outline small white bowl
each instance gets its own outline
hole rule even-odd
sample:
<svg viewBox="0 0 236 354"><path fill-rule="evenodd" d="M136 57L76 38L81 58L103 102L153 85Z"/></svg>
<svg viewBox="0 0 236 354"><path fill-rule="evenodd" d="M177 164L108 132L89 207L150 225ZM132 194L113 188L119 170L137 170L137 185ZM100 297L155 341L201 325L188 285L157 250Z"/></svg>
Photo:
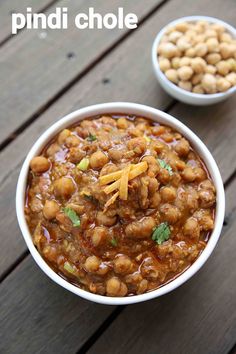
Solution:
<svg viewBox="0 0 236 354"><path fill-rule="evenodd" d="M139 104L131 103L114 102L95 105L80 109L62 118L43 133L33 146L27 156L23 164L18 181L16 195L16 209L19 225L26 243L34 259L41 269L54 281L66 289L77 295L88 300L103 304L118 305L130 304L144 301L161 296L175 289L192 277L202 266L206 261L215 247L220 235L223 223L225 210L225 200L224 189L220 173L216 163L211 154L204 144L193 132L177 119L168 114L153 108ZM25 195L30 162L33 157L39 154L45 146L58 132L67 127L86 118L109 113L123 113L145 117L157 122L170 126L178 131L189 140L192 146L197 152L203 160L207 167L216 188L216 198L217 202L216 206L215 223L214 229L209 240L206 247L202 253L189 269L172 281L156 290L144 294L126 297L110 297L94 294L81 289L70 283L53 271L41 256L34 245L27 224L24 213Z"/></svg>
<svg viewBox="0 0 236 354"><path fill-rule="evenodd" d="M174 26L178 23L187 22L193 22L201 20L207 21L211 23L215 23L223 25L228 31L232 36L236 38L236 29L230 25L223 21L212 17L202 16L189 16L187 17L183 17L171 22L167 25L159 32L154 41L152 48L152 62L155 74L160 84L165 91L176 99L185 103L195 105L209 105L217 103L223 101L228 98L234 93L236 92L236 86L231 87L230 89L226 91L221 93L211 94L200 94L189 92L179 87L166 78L165 74L161 71L159 66L157 52L158 47L161 39L164 34L168 28Z"/></svg>

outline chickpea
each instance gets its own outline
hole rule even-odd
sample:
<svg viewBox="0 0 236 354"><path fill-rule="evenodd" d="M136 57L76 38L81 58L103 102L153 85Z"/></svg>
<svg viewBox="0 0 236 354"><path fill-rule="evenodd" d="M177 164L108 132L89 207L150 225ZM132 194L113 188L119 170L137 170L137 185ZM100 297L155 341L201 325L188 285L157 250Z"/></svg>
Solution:
<svg viewBox="0 0 236 354"><path fill-rule="evenodd" d="M208 93L215 93L216 91L216 80L215 76L214 76L211 74L204 74L202 81L202 86L204 90Z"/></svg>
<svg viewBox="0 0 236 354"><path fill-rule="evenodd" d="M161 199L165 202L170 202L174 200L175 200L177 194L176 193L176 189L173 187L162 187L160 191L161 197Z"/></svg>
<svg viewBox="0 0 236 354"><path fill-rule="evenodd" d="M93 255L94 256L89 256L86 260L84 264L84 267L87 272L89 272L93 273L97 271L98 271L99 267L101 263L101 260L97 257Z"/></svg>
<svg viewBox="0 0 236 354"><path fill-rule="evenodd" d="M51 220L55 218L60 209L58 203L54 200L46 200L45 204L43 208L43 214L46 219Z"/></svg>
<svg viewBox="0 0 236 354"><path fill-rule="evenodd" d="M215 52L219 52L219 43L217 39L218 38L208 38L206 41L207 51L210 53Z"/></svg>
<svg viewBox="0 0 236 354"><path fill-rule="evenodd" d="M236 73L231 72L231 73L226 76L225 78L229 81L232 86L236 85Z"/></svg>
<svg viewBox="0 0 236 354"><path fill-rule="evenodd" d="M179 67L186 66L190 65L191 61L191 59L189 57L185 56L181 58L180 57L179 66Z"/></svg>
<svg viewBox="0 0 236 354"><path fill-rule="evenodd" d="M205 216L203 216L200 222L201 224L201 226L202 230L207 231L212 230L214 226L214 222L212 218L210 217L212 216L207 215Z"/></svg>
<svg viewBox="0 0 236 354"><path fill-rule="evenodd" d="M102 212L103 211L98 211L97 213L96 220L99 226L100 225L111 226L115 224L116 222L116 216L109 216Z"/></svg>
<svg viewBox="0 0 236 354"><path fill-rule="evenodd" d="M190 91L190 93L192 89L192 85L191 82L187 81L179 81L178 86L183 89L187 91Z"/></svg>
<svg viewBox="0 0 236 354"><path fill-rule="evenodd" d="M204 43L198 43L197 45L196 43L195 50L195 55L198 57L203 57L207 54L208 50L208 48L206 44Z"/></svg>
<svg viewBox="0 0 236 354"><path fill-rule="evenodd" d="M206 30L204 34L205 35L205 39L212 38L212 37L215 38L213 37L217 38L218 36L216 32L217 31L213 31L215 30L209 28L209 29Z"/></svg>
<svg viewBox="0 0 236 354"><path fill-rule="evenodd" d="M170 33L168 39L169 37L169 41L173 42L175 44L177 41L182 35L182 33L178 31L174 31Z"/></svg>
<svg viewBox="0 0 236 354"><path fill-rule="evenodd" d="M122 117L118 119L117 122L117 127L120 129L127 129L128 127L128 123L126 118ZM167 58L166 60L168 60Z"/></svg>
<svg viewBox="0 0 236 354"><path fill-rule="evenodd" d="M188 155L190 148L190 146L187 140L183 138L180 140L179 140L175 146L175 150L177 154L181 157L184 157Z"/></svg>
<svg viewBox="0 0 236 354"><path fill-rule="evenodd" d="M147 145L147 141L142 137L138 137L136 138L130 139L127 144L127 146L129 150L133 150L137 155L141 155L146 151Z"/></svg>
<svg viewBox="0 0 236 354"><path fill-rule="evenodd" d="M159 61L159 65L162 72L164 72L171 68L170 60L166 58L161 59Z"/></svg>
<svg viewBox="0 0 236 354"><path fill-rule="evenodd" d="M194 72L198 74L203 73L206 67L206 63L204 59L199 57L195 57L197 58L193 58L191 62L191 66Z"/></svg>
<svg viewBox="0 0 236 354"><path fill-rule="evenodd" d="M232 41L232 36L228 33L222 33L220 36L220 41L222 42L231 43Z"/></svg>
<svg viewBox="0 0 236 354"><path fill-rule="evenodd" d="M203 189L198 192L198 193L200 201L200 204L202 208L208 208L212 206L215 202L215 194L212 190L204 189Z"/></svg>
<svg viewBox="0 0 236 354"><path fill-rule="evenodd" d="M166 58L172 58L177 55L177 46L170 42L167 43L161 43L159 46L158 50L161 55Z"/></svg>
<svg viewBox="0 0 236 354"><path fill-rule="evenodd" d="M205 69L205 73L213 74L214 75L215 74L217 69L216 68L215 66L211 65L207 65Z"/></svg>
<svg viewBox="0 0 236 354"><path fill-rule="evenodd" d="M188 23L184 22L179 22L181 23L177 23L175 26L175 29L180 32L184 32L183 33L187 31L189 27Z"/></svg>
<svg viewBox="0 0 236 354"><path fill-rule="evenodd" d="M187 66L182 66L184 67L181 67L177 70L178 76L180 79L180 80L185 81L190 79L193 74L193 69L191 67Z"/></svg>
<svg viewBox="0 0 236 354"><path fill-rule="evenodd" d="M231 86L231 84L227 79L223 78L219 78L216 83L217 89L220 92L224 92L228 90Z"/></svg>
<svg viewBox="0 0 236 354"><path fill-rule="evenodd" d="M165 74L168 80L169 80L174 83L178 83L178 74L176 70L174 69L170 69L166 71Z"/></svg>
<svg viewBox="0 0 236 354"><path fill-rule="evenodd" d="M45 172L49 169L50 165L50 163L47 158L46 158L42 156L37 156L33 158L30 163L30 168L31 168L33 172L37 173L41 173Z"/></svg>
<svg viewBox="0 0 236 354"><path fill-rule="evenodd" d="M194 171L191 167L186 167L182 173L182 175L183 179L187 182L192 182L194 181L196 177Z"/></svg>
<svg viewBox="0 0 236 354"><path fill-rule="evenodd" d="M190 238L194 238L198 239L200 235L200 228L198 222L195 218L191 217L190 218L189 217L185 223L183 230L184 235L190 237Z"/></svg>
<svg viewBox="0 0 236 354"><path fill-rule="evenodd" d="M58 143L61 145L63 145L68 137L69 137L71 133L70 130L66 129L64 129L59 135L57 139Z"/></svg>
<svg viewBox="0 0 236 354"><path fill-rule="evenodd" d="M126 295L128 291L127 286L117 278L115 277L113 277L109 279L106 284L106 291L108 296L117 296L122 297Z"/></svg>
<svg viewBox="0 0 236 354"><path fill-rule="evenodd" d="M194 167L195 179L198 182L200 182L206 179L206 173L202 168L198 167L196 167L195 169Z"/></svg>
<svg viewBox="0 0 236 354"><path fill-rule="evenodd" d="M132 268L132 262L130 258L128 256L124 255L120 255L116 257L114 261L114 269L115 273L120 274L126 274L130 272Z"/></svg>
<svg viewBox="0 0 236 354"><path fill-rule="evenodd" d="M228 74L230 70L230 64L226 61L221 61L216 64L217 72L222 75L224 76Z"/></svg>
<svg viewBox="0 0 236 354"><path fill-rule="evenodd" d="M211 27L218 35L222 34L225 30L224 26L223 26L219 24L215 23L211 25Z"/></svg>
<svg viewBox="0 0 236 354"><path fill-rule="evenodd" d="M161 205L160 210L160 211L162 215L163 219L171 224L175 224L179 219L181 216L180 210L175 206L171 204L166 203L166 204Z"/></svg>
<svg viewBox="0 0 236 354"><path fill-rule="evenodd" d="M206 60L208 64L213 65L217 64L221 59L221 55L218 53L211 53L206 56Z"/></svg>
<svg viewBox="0 0 236 354"><path fill-rule="evenodd" d="M94 246L97 247L99 245L103 244L106 240L108 235L108 231L107 228L100 226L93 228L93 233L91 239Z"/></svg>
<svg viewBox="0 0 236 354"><path fill-rule="evenodd" d="M230 71L236 72L236 60L232 58L231 58L226 61L229 63L230 67Z"/></svg>
<svg viewBox="0 0 236 354"><path fill-rule="evenodd" d="M72 134L66 138L65 143L67 147L78 147L78 146L80 143L80 141L78 137Z"/></svg>
<svg viewBox="0 0 236 354"><path fill-rule="evenodd" d="M178 39L176 44L178 49L181 51L185 51L190 48L191 48L191 44L188 39L189 38L187 38L183 36L184 37L182 37Z"/></svg>
<svg viewBox="0 0 236 354"><path fill-rule="evenodd" d="M57 197L59 197L69 199L71 196L75 191L75 185L72 179L73 178L65 177L61 177L54 182L54 192Z"/></svg>
<svg viewBox="0 0 236 354"><path fill-rule="evenodd" d="M204 90L201 85L197 84L199 85L194 86L192 92L200 94L204 94Z"/></svg>
<svg viewBox="0 0 236 354"><path fill-rule="evenodd" d="M193 75L191 81L193 85L196 85L200 83L202 79L203 75L202 73L198 74Z"/></svg>
<svg viewBox="0 0 236 354"><path fill-rule="evenodd" d="M221 56L223 59L227 59L231 57L232 53L232 48L229 43L227 43L223 42L219 44L219 49Z"/></svg>
<svg viewBox="0 0 236 354"><path fill-rule="evenodd" d="M172 68L174 69L178 69L179 68L180 58L178 57L174 57L171 61Z"/></svg>
<svg viewBox="0 0 236 354"><path fill-rule="evenodd" d="M91 167L91 168L96 169L101 169L104 165L108 163L109 160L106 154L103 152L99 150L95 152L91 155L89 162Z"/></svg>
<svg viewBox="0 0 236 354"><path fill-rule="evenodd" d="M59 145L60 144L54 143L50 145L46 152L47 156L52 157L54 157L56 153L60 151L61 149Z"/></svg>
<svg viewBox="0 0 236 354"><path fill-rule="evenodd" d="M195 48L190 48L185 51L185 56L192 58L196 56L196 52Z"/></svg>

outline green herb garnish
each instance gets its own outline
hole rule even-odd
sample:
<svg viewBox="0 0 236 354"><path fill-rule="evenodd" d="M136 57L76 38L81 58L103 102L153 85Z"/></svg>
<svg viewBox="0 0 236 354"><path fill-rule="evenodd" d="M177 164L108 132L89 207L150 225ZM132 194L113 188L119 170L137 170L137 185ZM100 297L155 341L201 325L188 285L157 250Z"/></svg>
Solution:
<svg viewBox="0 0 236 354"><path fill-rule="evenodd" d="M97 139L96 135L94 135L90 133L88 137L87 138L88 141L92 142L97 140Z"/></svg>
<svg viewBox="0 0 236 354"><path fill-rule="evenodd" d="M112 246L115 247L116 247L118 243L116 239L114 238L112 238L111 241L110 241Z"/></svg>
<svg viewBox="0 0 236 354"><path fill-rule="evenodd" d="M144 140L145 138L146 142L150 143L151 142L151 138L145 135L144 136Z"/></svg>
<svg viewBox="0 0 236 354"><path fill-rule="evenodd" d="M75 271L72 265L67 261L64 263L64 269L68 272L72 274L76 273L75 272Z"/></svg>
<svg viewBox="0 0 236 354"><path fill-rule="evenodd" d="M74 210L68 207L64 207L66 208L63 208L63 211L68 218L70 219L73 224L74 227L80 227L80 219L79 217Z"/></svg>
<svg viewBox="0 0 236 354"><path fill-rule="evenodd" d="M89 163L89 159L87 158L83 158L77 166L81 171L86 171L88 169Z"/></svg>
<svg viewBox="0 0 236 354"><path fill-rule="evenodd" d="M170 173L168 174L173 175L173 171L171 166L163 160L162 159L158 159L158 161L162 169L163 168L165 169Z"/></svg>
<svg viewBox="0 0 236 354"><path fill-rule="evenodd" d="M157 242L158 245L161 245L163 242L168 240L170 236L171 233L170 228L167 222L163 222L157 227L153 230L152 236L152 240L156 242Z"/></svg>

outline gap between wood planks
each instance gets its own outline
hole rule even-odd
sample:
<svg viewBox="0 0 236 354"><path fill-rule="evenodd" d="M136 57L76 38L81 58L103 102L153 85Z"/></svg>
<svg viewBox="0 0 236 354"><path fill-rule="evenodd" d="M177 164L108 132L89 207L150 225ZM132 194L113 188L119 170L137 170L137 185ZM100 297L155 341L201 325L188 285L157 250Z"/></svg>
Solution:
<svg viewBox="0 0 236 354"><path fill-rule="evenodd" d="M80 73L76 76L60 90L50 99L36 112L30 117L11 134L5 139L0 143L0 151L7 147L14 139L28 127L48 109L52 105L66 93L70 89L76 84L87 74L95 67L109 54L114 50L127 38L134 32L139 30L144 23L151 17L165 4L171 0L164 0L159 3L156 6L140 19L137 29L128 31L116 41L105 50L95 59ZM48 9L52 5L59 0L53 0L51 4L45 7L44 11ZM173 101L172 106L177 102ZM68 54L68 60L70 57ZM103 84L106 84L105 80Z"/></svg>
<svg viewBox="0 0 236 354"><path fill-rule="evenodd" d="M0 42L0 47L7 43L12 37L17 35L21 32L25 30L25 28L21 29L19 29L17 34L15 35L11 34L11 33L2 40ZM52 0L52 1L42 8L35 12L36 13L43 13L45 12L52 6L57 2L60 0Z"/></svg>

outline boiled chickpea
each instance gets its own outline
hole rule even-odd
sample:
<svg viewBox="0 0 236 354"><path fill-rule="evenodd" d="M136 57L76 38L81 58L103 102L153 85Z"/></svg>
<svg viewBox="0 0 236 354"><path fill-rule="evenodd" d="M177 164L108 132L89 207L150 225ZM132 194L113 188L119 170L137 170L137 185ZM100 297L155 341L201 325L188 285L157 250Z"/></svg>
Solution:
<svg viewBox="0 0 236 354"><path fill-rule="evenodd" d="M209 28L209 29L206 30L204 34L205 35L205 39L212 38L212 37L215 38L213 37L217 38L218 36L216 32L217 31L213 31L215 30Z"/></svg>
<svg viewBox="0 0 236 354"><path fill-rule="evenodd" d="M159 65L162 72L164 72L171 68L171 64L169 59L165 58L159 60Z"/></svg>
<svg viewBox="0 0 236 354"><path fill-rule="evenodd" d="M220 51L219 50L219 43L217 39L218 38L208 38L206 42L207 50L209 53L216 52Z"/></svg>
<svg viewBox="0 0 236 354"><path fill-rule="evenodd" d="M193 58L191 62L191 66L194 72L198 74L203 73L206 67L206 63L204 59L199 57L195 57L197 58Z"/></svg>
<svg viewBox="0 0 236 354"><path fill-rule="evenodd" d="M179 80L185 81L190 79L193 74L193 69L191 67L187 66L182 66L184 67L180 67L177 71L178 77L181 79Z"/></svg>
<svg viewBox="0 0 236 354"><path fill-rule="evenodd" d="M130 258L128 256L124 255L120 255L116 257L114 261L114 269L115 273L120 274L126 274L130 272L132 268L132 262Z"/></svg>
<svg viewBox="0 0 236 354"><path fill-rule="evenodd" d="M224 26L223 26L219 24L215 23L211 25L211 27L218 35L222 34L225 30Z"/></svg>
<svg viewBox="0 0 236 354"><path fill-rule="evenodd" d="M64 144L66 140L71 134L70 130L66 129L64 129L59 135L57 139L57 140L60 145Z"/></svg>
<svg viewBox="0 0 236 354"><path fill-rule="evenodd" d="M211 53L206 56L206 60L208 64L214 65L220 61L221 59L221 55L218 53Z"/></svg>
<svg viewBox="0 0 236 354"><path fill-rule="evenodd" d="M179 66L179 67L186 66L190 65L191 61L191 59L189 57L185 56L181 58L180 57Z"/></svg>
<svg viewBox="0 0 236 354"><path fill-rule="evenodd" d="M185 32L188 30L188 25L189 27L188 23L184 22L180 22L179 24L178 22L175 26L175 28L176 30L184 33Z"/></svg>
<svg viewBox="0 0 236 354"><path fill-rule="evenodd" d="M168 80L169 80L174 83L178 83L178 74L176 70L174 69L170 69L166 71L165 74Z"/></svg>
<svg viewBox="0 0 236 354"><path fill-rule="evenodd" d="M198 222L195 218L191 217L190 218L189 217L185 223L183 230L184 235L190 237L190 238L194 238L198 239L200 235L200 228Z"/></svg>
<svg viewBox="0 0 236 354"><path fill-rule="evenodd" d="M221 61L216 64L217 72L222 75L224 76L228 74L230 70L230 64L226 61Z"/></svg>
<svg viewBox="0 0 236 354"><path fill-rule="evenodd" d="M111 226L115 224L116 222L116 216L109 216L102 212L103 211L98 211L97 213L96 220L98 225Z"/></svg>
<svg viewBox="0 0 236 354"><path fill-rule="evenodd" d="M225 78L229 81L232 86L236 85L236 73L235 73L231 72L233 73L228 74Z"/></svg>
<svg viewBox="0 0 236 354"><path fill-rule="evenodd" d="M236 72L236 60L232 58L228 59L227 61L230 67L230 71ZM236 53L236 50L235 51Z"/></svg>
<svg viewBox="0 0 236 354"><path fill-rule="evenodd" d="M84 266L85 270L92 273L97 271L98 270L101 263L101 261L98 257L94 256L89 256L86 260L84 264Z"/></svg>
<svg viewBox="0 0 236 354"><path fill-rule="evenodd" d="M232 48L229 43L223 42L219 44L219 49L221 56L223 59L227 59L231 57L232 53Z"/></svg>
<svg viewBox="0 0 236 354"><path fill-rule="evenodd" d="M58 203L54 200L46 200L45 204L43 208L43 214L46 219L51 220L55 218L60 209Z"/></svg>
<svg viewBox="0 0 236 354"><path fill-rule="evenodd" d="M192 86L191 82L187 81L179 81L178 86L183 89L187 91L191 92L192 88Z"/></svg>
<svg viewBox="0 0 236 354"><path fill-rule="evenodd" d="M141 155L146 151L147 145L147 141L142 137L138 137L136 138L130 139L127 144L127 146L129 150L133 150L137 155Z"/></svg>
<svg viewBox="0 0 236 354"><path fill-rule="evenodd" d="M195 50L195 55L198 57L203 57L207 54L208 50L208 48L206 44L204 43L198 43L197 45L196 43Z"/></svg>
<svg viewBox="0 0 236 354"><path fill-rule="evenodd" d="M161 197L161 199L165 202L170 202L174 200L175 200L177 194L176 193L176 189L173 187L162 187L160 191Z"/></svg>
<svg viewBox="0 0 236 354"><path fill-rule="evenodd" d="M166 204L161 205L160 210L160 211L162 215L163 219L171 224L175 224L179 219L181 216L180 210L175 206L171 204L166 203Z"/></svg>
<svg viewBox="0 0 236 354"><path fill-rule="evenodd" d="M231 86L231 84L227 79L223 78L219 78L216 83L217 90L220 92L224 92L228 90Z"/></svg>
<svg viewBox="0 0 236 354"><path fill-rule="evenodd" d="M99 245L103 244L106 240L108 236L108 232L107 228L100 226L94 228L91 239L94 246L97 247Z"/></svg>
<svg viewBox="0 0 236 354"><path fill-rule="evenodd" d="M69 199L74 192L75 192L75 185L72 179L68 177L61 177L54 182L54 192L57 197L61 197L64 198Z"/></svg>
<svg viewBox="0 0 236 354"><path fill-rule="evenodd" d="M108 280L106 284L106 291L108 296L113 296L122 297L126 295L128 291L127 286L117 278L115 277L113 277Z"/></svg>
<svg viewBox="0 0 236 354"><path fill-rule="evenodd" d="M118 119L117 122L117 127L120 129L127 129L128 127L128 123L126 118L122 117Z"/></svg>
<svg viewBox="0 0 236 354"><path fill-rule="evenodd" d="M175 44L177 41L182 35L182 33L178 31L174 31L170 33L169 37L169 41L173 42Z"/></svg>
<svg viewBox="0 0 236 354"><path fill-rule="evenodd" d="M177 46L170 42L167 43L161 43L158 49L159 52L163 57L168 58L173 58L177 53Z"/></svg>
<svg viewBox="0 0 236 354"><path fill-rule="evenodd" d="M175 146L175 150L179 156L183 157L188 155L190 148L190 146L187 140L183 138L180 140L179 140Z"/></svg>
<svg viewBox="0 0 236 354"><path fill-rule="evenodd" d="M214 76L211 74L205 74L203 77L202 82L203 83L201 83L204 90L208 93L215 93L216 91L216 80L215 76Z"/></svg>
<svg viewBox="0 0 236 354"><path fill-rule="evenodd" d="M95 152L91 155L89 161L91 168L96 169L101 169L104 165L108 163L109 160L106 154L103 152L99 150Z"/></svg>
<svg viewBox="0 0 236 354"><path fill-rule="evenodd" d="M186 167L182 173L182 175L183 179L187 182L192 182L194 181L196 177L194 171L191 167Z"/></svg>
<svg viewBox="0 0 236 354"><path fill-rule="evenodd" d="M214 75L215 74L217 70L215 66L211 65L207 65L205 69L205 73L213 74Z"/></svg>
<svg viewBox="0 0 236 354"><path fill-rule="evenodd" d="M195 179L198 182L202 181L206 179L206 173L202 168L198 167L196 167L195 169L194 167Z"/></svg>
<svg viewBox="0 0 236 354"><path fill-rule="evenodd" d="M195 48L190 48L185 51L185 56L192 58L196 56L196 52Z"/></svg>
<svg viewBox="0 0 236 354"><path fill-rule="evenodd" d="M204 90L201 85L197 84L199 85L194 86L192 92L200 94L204 94Z"/></svg>
<svg viewBox="0 0 236 354"><path fill-rule="evenodd" d="M188 39L187 37L182 37L178 39L176 44L177 48L181 51L185 51L190 48L191 48L191 44Z"/></svg>
<svg viewBox="0 0 236 354"><path fill-rule="evenodd" d="M232 36L228 33L222 33L220 36L220 41L223 42L231 43L232 41Z"/></svg>
<svg viewBox="0 0 236 354"><path fill-rule="evenodd" d="M178 57L174 57L171 61L172 68L174 69L178 69L179 68L180 58Z"/></svg>
<svg viewBox="0 0 236 354"><path fill-rule="evenodd" d="M41 173L45 172L49 169L50 165L50 163L47 158L46 158L42 156L37 156L33 158L30 163L30 166L33 172L37 173Z"/></svg>

